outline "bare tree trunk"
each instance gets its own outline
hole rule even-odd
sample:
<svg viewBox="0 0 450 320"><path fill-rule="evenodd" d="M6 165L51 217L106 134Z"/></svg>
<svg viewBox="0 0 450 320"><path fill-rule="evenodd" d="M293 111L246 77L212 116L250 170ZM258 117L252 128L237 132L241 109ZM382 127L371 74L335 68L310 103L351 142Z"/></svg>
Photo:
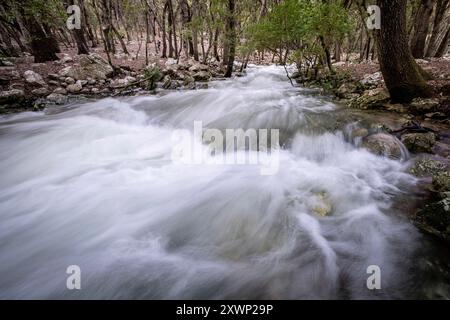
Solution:
<svg viewBox="0 0 450 320"><path fill-rule="evenodd" d="M437 0L421 0L421 4L414 25L414 32L413 36L411 40L411 49L413 57L418 58L423 58L425 53L426 39L428 34L429 24L433 10L434 5Z"/></svg>
<svg viewBox="0 0 450 320"><path fill-rule="evenodd" d="M445 20L450 20L448 18L446 19L446 14L450 6L450 1L446 0L437 0L435 17L433 25L433 29L432 33L426 53L426 57L434 57L438 50L442 41L450 27L449 23Z"/></svg>

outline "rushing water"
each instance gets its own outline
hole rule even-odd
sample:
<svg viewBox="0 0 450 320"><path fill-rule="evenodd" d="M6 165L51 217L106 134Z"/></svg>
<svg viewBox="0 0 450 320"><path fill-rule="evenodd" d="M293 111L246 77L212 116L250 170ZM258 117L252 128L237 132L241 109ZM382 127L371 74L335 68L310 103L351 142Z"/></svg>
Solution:
<svg viewBox="0 0 450 320"><path fill-rule="evenodd" d="M25 113L0 120L0 298L109 298L264 299L354 299L433 297L446 294L435 278L428 286L433 293L424 293L427 264L422 262L423 238L403 215L393 209L394 200L407 192L417 181L406 173L406 163L376 156L350 143L343 131L325 129L333 125L334 104L289 84L281 67L252 67L247 77L214 83L210 89L169 93L161 96L137 97L119 100L108 99L35 114ZM279 172L275 175L263 176L257 166L180 165L171 161L173 129L192 129L194 121L201 120L206 128L280 129L283 148L279 154ZM66 267L77 264L81 269L81 291L66 290ZM370 264L381 267L382 290L369 291L366 284ZM316 207L327 207L331 214L325 218L316 213Z"/></svg>

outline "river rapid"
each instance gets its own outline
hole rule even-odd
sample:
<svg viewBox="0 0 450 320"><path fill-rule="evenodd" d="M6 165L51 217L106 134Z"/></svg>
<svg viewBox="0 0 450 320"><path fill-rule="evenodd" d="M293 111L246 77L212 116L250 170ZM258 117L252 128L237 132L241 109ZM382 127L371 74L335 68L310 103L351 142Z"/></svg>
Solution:
<svg viewBox="0 0 450 320"><path fill-rule="evenodd" d="M171 92L158 95L93 101L50 109L40 113L24 113L0 118L0 298L117 299L385 299L448 298L449 284L444 282L440 269L441 251L433 241L420 234L409 221L399 201L407 202L417 180L407 173L408 160L396 161L374 155L359 147L345 129L355 126L354 121L333 127L339 107L326 98L304 89L291 87L283 68L251 66L246 77L212 83L209 89ZM202 121L204 128L280 129L281 149L277 155L278 171L272 175L262 175L259 166L235 165L180 164L172 160L174 129L193 130L194 121ZM67 290L67 269L71 264L81 268L81 290ZM378 266L381 272L381 290L368 290L368 266Z"/></svg>

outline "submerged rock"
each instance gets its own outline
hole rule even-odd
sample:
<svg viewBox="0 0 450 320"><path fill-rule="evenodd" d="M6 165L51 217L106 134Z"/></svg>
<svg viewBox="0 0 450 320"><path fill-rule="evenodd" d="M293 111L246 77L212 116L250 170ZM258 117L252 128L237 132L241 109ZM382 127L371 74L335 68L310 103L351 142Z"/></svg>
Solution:
<svg viewBox="0 0 450 320"><path fill-rule="evenodd" d="M320 216L324 217L328 216L332 213L333 207L328 195L326 192L318 192L320 193L315 193L314 198L313 200L314 204L312 209L314 213Z"/></svg>
<svg viewBox="0 0 450 320"><path fill-rule="evenodd" d="M392 159L401 159L403 155L404 146L402 144L397 138L391 135L383 133L379 133L368 136L363 140L363 147L373 153L377 155L386 156Z"/></svg>
<svg viewBox="0 0 450 320"><path fill-rule="evenodd" d="M413 153L432 153L433 148L436 143L436 137L434 133L431 132L427 133L414 133L406 134L402 136L402 141L409 151Z"/></svg>

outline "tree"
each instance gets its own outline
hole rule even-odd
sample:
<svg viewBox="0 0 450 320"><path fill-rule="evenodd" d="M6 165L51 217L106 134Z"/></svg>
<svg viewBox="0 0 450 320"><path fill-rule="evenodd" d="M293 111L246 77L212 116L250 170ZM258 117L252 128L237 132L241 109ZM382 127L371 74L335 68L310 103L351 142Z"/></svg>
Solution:
<svg viewBox="0 0 450 320"><path fill-rule="evenodd" d="M408 46L408 40L406 26L406 8L407 0L377 0L377 4L381 10L381 30L376 30L377 45L381 70L383 74L386 85L393 101L402 102L406 102L411 100L416 97L426 97L432 95L431 88L425 81L420 68L415 61Z"/></svg>
<svg viewBox="0 0 450 320"><path fill-rule="evenodd" d="M84 5L84 1L80 0L79 3L81 11L81 29L79 29L75 28L72 32L77 45L78 53L79 54L89 54L89 49L86 40L85 35L85 31L86 25L85 27L84 9L85 11ZM66 6L73 5L75 5L75 0L67 0L69 1L65 1Z"/></svg>
<svg viewBox="0 0 450 320"><path fill-rule="evenodd" d="M235 4L235 0L228 0L228 11L227 15L226 34L226 40L228 44L229 52L228 54L227 69L224 76L230 78L232 74L235 58L236 48L236 27L235 8L236 8Z"/></svg>
<svg viewBox="0 0 450 320"><path fill-rule="evenodd" d="M423 58L425 53L426 41L429 29L429 24L433 11L434 4L436 3L436 0L421 0L419 10L418 10L414 24L414 31L415 31L411 40L411 49L413 57L418 58Z"/></svg>

